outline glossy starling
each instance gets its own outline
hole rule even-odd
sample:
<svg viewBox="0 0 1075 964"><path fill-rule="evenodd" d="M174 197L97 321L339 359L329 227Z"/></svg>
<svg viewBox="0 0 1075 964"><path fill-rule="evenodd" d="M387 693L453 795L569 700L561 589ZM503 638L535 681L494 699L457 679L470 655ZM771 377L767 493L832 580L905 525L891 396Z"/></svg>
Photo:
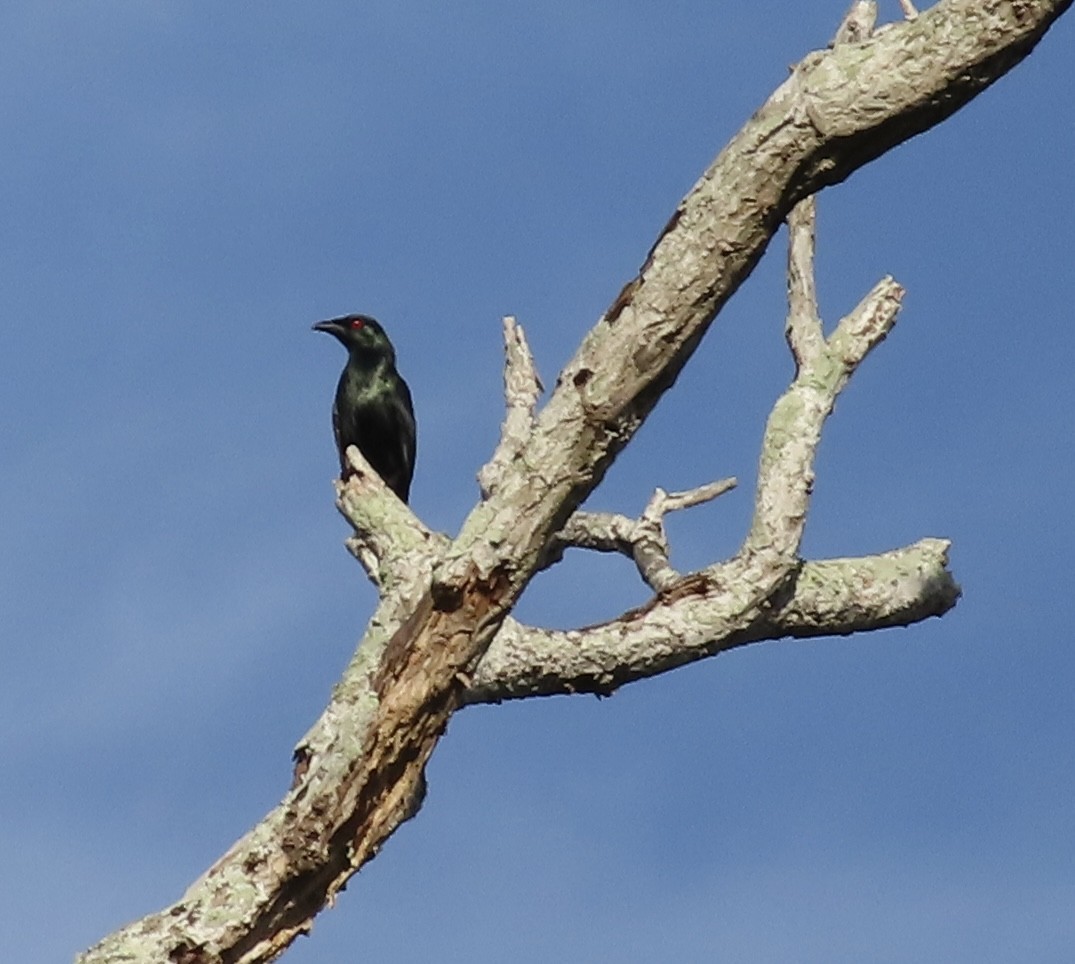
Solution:
<svg viewBox="0 0 1075 964"><path fill-rule="evenodd" d="M368 315L353 314L316 323L312 329L334 335L348 350L349 358L338 382L333 409L333 427L341 465L341 479L352 473L345 455L347 446L355 445L388 486L405 503L408 499L416 452L416 427L409 388L396 370L394 349L379 322Z"/></svg>

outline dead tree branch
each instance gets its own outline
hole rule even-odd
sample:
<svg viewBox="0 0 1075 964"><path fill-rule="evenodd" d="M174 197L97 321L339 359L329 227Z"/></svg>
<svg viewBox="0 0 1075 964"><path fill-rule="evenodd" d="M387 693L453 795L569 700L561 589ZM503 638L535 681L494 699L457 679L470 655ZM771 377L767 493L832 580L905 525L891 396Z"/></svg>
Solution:
<svg viewBox="0 0 1075 964"><path fill-rule="evenodd" d="M792 307L788 335L800 369L767 423L752 525L736 556L663 586L649 604L605 626L579 631L573 662L562 640L519 628L506 618L529 581L544 563L551 543L685 365L714 317L751 271L794 206L955 112L1025 57L1072 0L941 0L923 14L807 56L725 147L674 212L642 266L586 337L539 410L537 379L520 333L509 333L508 418L491 467L482 474L483 498L448 545L387 499L373 474L363 470L340 491L340 506L357 530L353 549L384 592L364 638L325 712L296 750L295 784L278 806L195 882L175 905L118 931L82 956L82 964L137 961L184 964L254 964L275 959L422 801L424 768L452 713L467 701L589 688L595 692L755 638L840 632L909 622L947 609L958 592L944 565L945 544L931 541L871 559L805 563L798 557L820 427L851 372L892 327L901 290L886 278L825 338L817 336L805 275L790 284L805 314ZM512 667L517 648L531 654Z"/></svg>

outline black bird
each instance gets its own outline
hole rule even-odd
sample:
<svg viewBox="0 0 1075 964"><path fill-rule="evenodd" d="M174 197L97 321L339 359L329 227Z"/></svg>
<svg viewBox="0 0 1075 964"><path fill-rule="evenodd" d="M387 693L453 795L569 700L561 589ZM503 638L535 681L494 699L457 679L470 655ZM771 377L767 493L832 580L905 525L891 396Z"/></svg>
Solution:
<svg viewBox="0 0 1075 964"><path fill-rule="evenodd" d="M395 351L379 322L367 315L353 314L316 323L312 329L334 335L348 350L349 358L338 382L333 409L333 425L341 466L341 479L352 473L345 456L347 446L355 445L388 486L405 504L408 500L416 453L416 426L409 388L395 368Z"/></svg>

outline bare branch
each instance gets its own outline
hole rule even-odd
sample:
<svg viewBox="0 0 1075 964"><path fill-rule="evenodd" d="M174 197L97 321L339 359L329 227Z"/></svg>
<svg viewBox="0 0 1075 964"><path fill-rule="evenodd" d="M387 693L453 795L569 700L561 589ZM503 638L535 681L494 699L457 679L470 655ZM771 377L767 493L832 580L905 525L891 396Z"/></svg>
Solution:
<svg viewBox="0 0 1075 964"><path fill-rule="evenodd" d="M645 518L653 515L659 518L668 513L694 507L716 499L735 488L738 483L735 478L724 478L689 490L667 493L662 489L658 488L644 512Z"/></svg>
<svg viewBox="0 0 1075 964"><path fill-rule="evenodd" d="M428 529L400 499L388 488L357 447L349 446L345 454L354 472L344 481L335 483L338 509L356 531L347 541L348 550L362 565L371 581L383 592L392 592L398 585L412 582L424 573L428 576L434 555L443 550L447 541L445 537Z"/></svg>
<svg viewBox="0 0 1075 964"><path fill-rule="evenodd" d="M594 487L689 359L716 313L750 273L794 203L840 180L897 144L945 119L1025 57L1071 0L942 0L916 19L893 25L863 42L810 54L733 138L677 209L641 268L586 337L487 499L474 506L459 535L443 553L434 553L431 576L401 574L397 587L385 596L327 709L299 749L295 785L277 808L226 853L174 906L120 930L81 957L82 963L256 964L274 959L421 803L424 767L490 643L539 565L551 539ZM743 551L736 558L678 582L625 623L619 665L655 672L682 661L684 634L702 631L711 640L745 638L766 610L795 595L805 569L795 557L810 483L809 466L816 440L788 437L801 430L817 435L841 374L810 365L825 384L812 388L799 380L779 402L767 429L754 523ZM883 329L885 309L879 303L833 334L824 354L839 370ZM873 574L922 587L925 578L914 567ZM369 551L384 561L389 547L370 536ZM805 472L799 485L787 481L797 468Z"/></svg>
<svg viewBox="0 0 1075 964"><path fill-rule="evenodd" d="M795 380L770 413L763 441L754 517L745 547L751 551L771 551L788 560L798 555L814 478L813 463L823 424L852 373L894 325L904 290L890 278L883 279L848 316L839 321L831 337L825 341L818 313L813 273L815 211L812 197L798 204L789 219L789 263L788 270L789 310L785 335L798 365Z"/></svg>
<svg viewBox="0 0 1075 964"><path fill-rule="evenodd" d="M818 306L814 270L816 207L815 198L811 196L802 200L792 209L787 221L789 233L788 258L788 295L789 307L785 332L786 339L796 362L797 370L805 364L813 363L823 349L824 336Z"/></svg>
<svg viewBox="0 0 1075 964"><path fill-rule="evenodd" d="M842 368L837 377L839 388L843 387L850 375L870 351L874 349L887 335L895 323L905 290L890 277L885 277L878 282L849 315L841 320L826 344L833 359L841 363Z"/></svg>
<svg viewBox="0 0 1075 964"><path fill-rule="evenodd" d="M682 577L669 563L667 539L664 527L664 516L669 512L698 505L716 498L734 488L737 483L734 478L712 482L696 489L668 494L658 487L640 518L635 530L635 538L632 555L645 582L657 592L668 589Z"/></svg>
<svg viewBox="0 0 1075 964"><path fill-rule="evenodd" d="M668 545L663 525L664 516L669 512L692 507L714 499L735 487L737 481L733 478L709 483L691 490L669 494L658 487L638 520L620 514L577 511L550 544L546 567L558 561L566 549L572 547L623 554L634 560L644 581L657 592L666 588L682 577L670 566Z"/></svg>
<svg viewBox="0 0 1075 964"><path fill-rule="evenodd" d="M900 0L900 5L906 20L912 20L918 17L918 12L912 0Z"/></svg>
<svg viewBox="0 0 1075 964"><path fill-rule="evenodd" d="M861 42L871 36L877 19L878 12L876 0L855 0L838 28L833 44L835 46L844 44Z"/></svg>
<svg viewBox="0 0 1075 964"><path fill-rule="evenodd" d="M534 360L522 328L513 316L505 316L502 323L505 348L505 370L504 374L506 409L500 440L492 457L479 471L479 485L484 499L494 491L498 480L526 443L533 429L535 409L543 388L535 367Z"/></svg>
<svg viewBox="0 0 1075 964"><path fill-rule="evenodd" d="M642 609L598 627L558 634L512 627L511 679L500 678L501 690L478 682L479 700L589 689L605 694L623 683L747 642L796 633L803 613L803 599L793 602L797 587L816 584L813 576L833 569L832 564L801 563L798 554L813 478L813 461L824 423L839 394L862 361L894 325L903 291L891 278L882 279L825 340L818 311L813 268L815 203L812 197L800 202L789 217L788 314L786 333L799 367L791 385L775 406L766 427L752 529L737 557L684 578L670 566L662 517L670 510L707 500L730 488L730 480L670 496L658 487L639 520L613 515L577 512L554 540L559 553L568 544L631 554L646 582L659 594ZM945 569L948 543L932 540L887 556L839 561L844 582L837 591L875 577L879 568L891 571L880 592L859 592L872 605L840 632L874 628L897 612L911 620L945 611L958 599L958 588ZM815 611L827 614L829 626L843 627L842 616L831 598L810 599ZM520 663L537 649L541 682ZM925 569L929 578L895 578L895 570L904 575L908 558L917 573ZM564 667L554 651L557 645L576 662ZM655 624L667 638L654 639L646 623ZM784 613L789 619L773 619L773 613ZM676 611L689 608L690 619Z"/></svg>
<svg viewBox="0 0 1075 964"><path fill-rule="evenodd" d="M542 693L586 690L606 693L621 684L743 643L797 633L803 625L804 603L798 588L815 586L818 573L838 574L845 581L820 599L807 594L806 611L822 614L837 632L890 626L893 612L911 620L946 611L958 598L958 588L945 569L948 543L934 540L888 555L831 563L803 563L797 558L813 479L813 462L823 425L838 395L862 361L894 325L903 291L891 278L882 279L825 339L818 311L813 268L815 203L812 197L800 202L789 217L788 314L786 333L799 367L790 388L776 403L766 427L752 529L737 557L684 578L671 567L662 517L669 511L711 499L735 484L732 479L670 496L658 487L638 521L619 515L577 512L552 543L559 553L568 544L632 555L644 579L658 594L645 607L604 625L565 633L547 633L511 624L511 655L479 670L476 698L485 701ZM868 601L848 625L842 618L840 592L875 578L880 568L890 573L877 592L860 591L857 598ZM525 666L527 654L540 661L540 681ZM895 578L906 573L908 560L921 579ZM657 625L666 638L654 639L647 624ZM497 674L499 690L481 673ZM690 618L676 611L689 608Z"/></svg>
<svg viewBox="0 0 1075 964"><path fill-rule="evenodd" d="M592 512L577 510L550 543L548 557L545 561L546 567L558 561L569 547L609 553L618 553L631 557L634 536L637 520L621 514Z"/></svg>
<svg viewBox="0 0 1075 964"><path fill-rule="evenodd" d="M857 633L905 625L943 614L954 606L961 591L947 568L950 543L945 540L927 539L908 547L874 556L803 563L783 592L746 619L728 606L730 565L687 579L681 592L638 609L610 622L580 630L554 631L525 626L508 618L480 664L465 699L469 703L487 703L532 696L586 692L606 695L625 683L753 642Z"/></svg>

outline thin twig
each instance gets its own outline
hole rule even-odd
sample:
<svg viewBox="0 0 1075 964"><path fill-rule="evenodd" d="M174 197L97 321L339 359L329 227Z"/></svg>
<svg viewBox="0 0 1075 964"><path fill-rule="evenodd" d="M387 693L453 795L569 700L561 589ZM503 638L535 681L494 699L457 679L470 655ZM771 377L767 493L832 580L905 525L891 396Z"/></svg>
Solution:
<svg viewBox="0 0 1075 964"><path fill-rule="evenodd" d="M560 560L566 548L582 548L595 551L620 553L633 559L644 581L657 592L661 591L682 577L669 563L669 549L663 523L666 513L696 506L712 500L732 489L737 483L733 477L708 483L693 489L669 494L658 487L638 519L619 514L578 511L570 518L551 544L544 562L546 567Z"/></svg>

